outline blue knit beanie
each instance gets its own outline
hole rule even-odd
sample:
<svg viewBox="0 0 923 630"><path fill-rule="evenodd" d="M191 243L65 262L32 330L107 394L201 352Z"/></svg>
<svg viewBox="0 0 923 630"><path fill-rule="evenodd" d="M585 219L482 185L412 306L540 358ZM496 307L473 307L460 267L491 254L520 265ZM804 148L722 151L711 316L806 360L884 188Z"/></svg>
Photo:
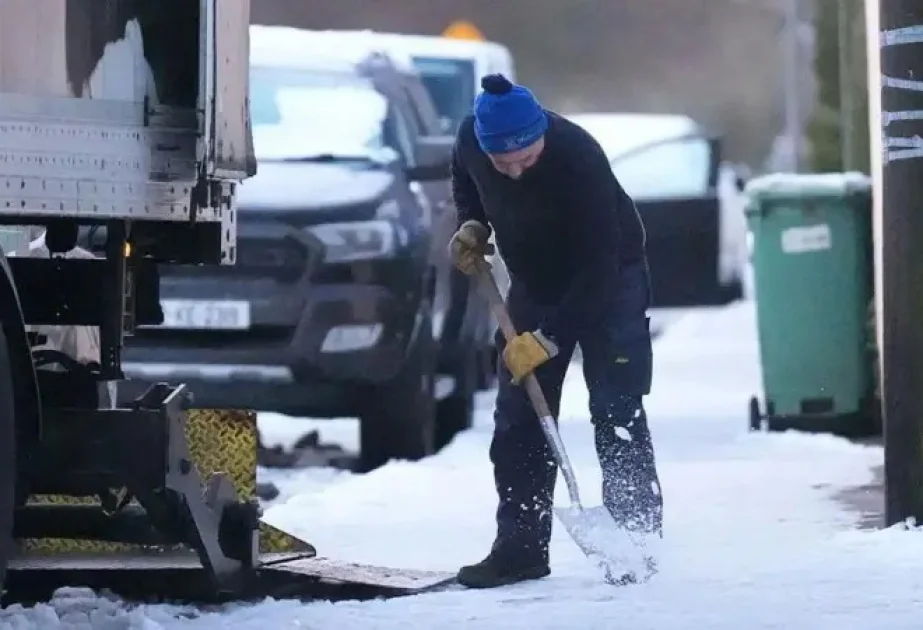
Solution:
<svg viewBox="0 0 923 630"><path fill-rule="evenodd" d="M480 146L485 153L496 154L508 153L522 149L536 142L547 131L548 121L543 108L528 88L513 84L501 74L486 75L481 82L482 92L476 97L474 105L475 133Z"/></svg>

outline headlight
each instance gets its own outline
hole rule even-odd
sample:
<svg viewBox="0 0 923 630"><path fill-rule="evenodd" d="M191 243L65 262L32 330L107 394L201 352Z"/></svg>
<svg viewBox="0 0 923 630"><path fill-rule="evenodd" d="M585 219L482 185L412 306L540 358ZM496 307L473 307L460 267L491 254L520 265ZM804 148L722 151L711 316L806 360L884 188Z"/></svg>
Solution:
<svg viewBox="0 0 923 630"><path fill-rule="evenodd" d="M313 226L307 229L322 241L326 249L325 262L341 263L380 258L387 258L393 255L395 250L395 232L393 223L383 220L337 223Z"/></svg>

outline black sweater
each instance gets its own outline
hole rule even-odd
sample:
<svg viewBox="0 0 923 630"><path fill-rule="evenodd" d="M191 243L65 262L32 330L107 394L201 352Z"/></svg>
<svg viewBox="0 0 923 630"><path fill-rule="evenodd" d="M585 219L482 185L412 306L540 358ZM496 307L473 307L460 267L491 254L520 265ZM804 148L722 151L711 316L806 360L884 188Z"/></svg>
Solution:
<svg viewBox="0 0 923 630"><path fill-rule="evenodd" d="M613 302L614 278L620 266L645 260L645 232L634 203L615 178L602 148L583 128L551 112L547 112L549 119L544 151L538 162L517 181L497 172L476 141L473 115L463 121L457 133L452 164L452 187L459 225L468 220L477 220L495 231L497 245L514 285L520 285L531 300L541 305L557 305L540 329L553 338L573 337L578 329L594 324L601 315L604 305Z"/></svg>

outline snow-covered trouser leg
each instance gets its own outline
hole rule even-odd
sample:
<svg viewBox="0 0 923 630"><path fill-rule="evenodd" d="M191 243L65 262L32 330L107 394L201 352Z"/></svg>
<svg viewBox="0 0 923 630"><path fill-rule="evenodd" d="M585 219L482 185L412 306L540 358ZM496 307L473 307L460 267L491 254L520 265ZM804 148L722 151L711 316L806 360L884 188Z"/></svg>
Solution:
<svg viewBox="0 0 923 630"><path fill-rule="evenodd" d="M648 319L643 309L645 305L639 302L634 310L627 308L616 312L606 325L582 338L580 343L584 362L584 373L590 397L590 410L594 426L596 447L603 475L603 501L618 524L633 531L660 534L662 529L663 500L655 463L654 450L642 399L650 391L652 372L652 348Z"/></svg>
<svg viewBox="0 0 923 630"><path fill-rule="evenodd" d="M511 375L500 360L499 364L498 391L495 413L495 426L490 451L499 503L497 513L497 537L493 551L513 563L547 563L553 516L552 507L557 468L545 437L524 388L511 383ZM557 418L563 380L575 346L559 347L559 354L535 372L553 413ZM518 330L531 330L538 326L544 313L542 308L529 303L514 287L511 291L508 305L512 319ZM501 354L504 345L502 336L498 334L497 343Z"/></svg>
<svg viewBox="0 0 923 630"><path fill-rule="evenodd" d="M606 409L593 414L596 447L603 475L603 502L619 525L632 532L662 534L663 502L655 461L654 450L645 412L640 396L617 396L606 404Z"/></svg>

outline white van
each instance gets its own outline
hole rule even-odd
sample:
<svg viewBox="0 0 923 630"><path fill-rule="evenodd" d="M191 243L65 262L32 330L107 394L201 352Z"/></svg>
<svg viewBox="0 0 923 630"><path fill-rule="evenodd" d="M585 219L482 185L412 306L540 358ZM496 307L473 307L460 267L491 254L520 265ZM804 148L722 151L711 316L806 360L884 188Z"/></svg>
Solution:
<svg viewBox="0 0 923 630"><path fill-rule="evenodd" d="M479 84L482 77L489 74L501 73L511 80L515 80L515 70L512 56L508 48L496 42L463 40L438 36L410 35L369 31L329 31L311 31L321 38L330 38L330 46L340 49L349 48L366 52L377 51L386 52L397 61L412 64L418 71L444 122L446 133L453 133L462 119L470 112L471 105L480 88Z"/></svg>
<svg viewBox="0 0 923 630"><path fill-rule="evenodd" d="M745 200L741 175L721 157L721 140L709 134L695 120L683 115L604 112L575 114L566 116L593 135L606 153L613 171L626 191L632 196L645 224L654 306L672 308L723 304L743 297L748 260L746 219L744 213Z"/></svg>

